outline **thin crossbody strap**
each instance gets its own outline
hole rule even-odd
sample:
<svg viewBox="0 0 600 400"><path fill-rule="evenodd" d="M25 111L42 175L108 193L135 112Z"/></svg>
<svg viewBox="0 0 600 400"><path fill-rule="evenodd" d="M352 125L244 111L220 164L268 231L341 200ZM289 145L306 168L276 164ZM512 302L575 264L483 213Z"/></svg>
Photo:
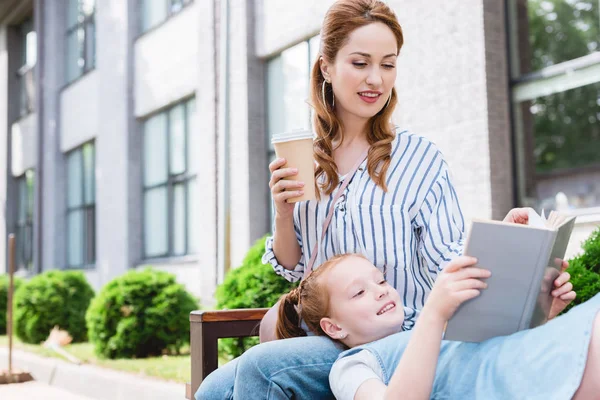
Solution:
<svg viewBox="0 0 600 400"><path fill-rule="evenodd" d="M318 254L319 242L322 242L325 237L326 232L331 221L334 211L336 203L344 191L352 177L365 159L367 158L369 149L366 149L357 162L349 172L346 179L344 181L334 197L332 203L333 205L330 210L323 224L321 239L316 242L313 248L309 262L304 271L303 280L311 273Z"/></svg>

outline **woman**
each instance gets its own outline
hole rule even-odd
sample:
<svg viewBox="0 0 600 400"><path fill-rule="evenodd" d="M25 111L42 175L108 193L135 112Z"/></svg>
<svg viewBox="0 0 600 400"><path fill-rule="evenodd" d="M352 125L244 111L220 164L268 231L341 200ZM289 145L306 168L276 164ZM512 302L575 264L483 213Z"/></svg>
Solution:
<svg viewBox="0 0 600 400"><path fill-rule="evenodd" d="M384 278L382 273L361 255L346 254L332 258L283 298L277 329L279 339L306 334L298 329L298 321L301 317L313 333L330 337L351 349L343 353L334 364L330 376L330 385L337 400L372 400L388 398L439 399L597 399L600 392L600 294L561 317L553 319L569 302L555 299L549 317L550 322L540 327L477 343L442 341L443 328L462 303L479 295L487 286L484 280L490 276L489 271L475 266L476 258L458 256L442 271L429 296L413 331L403 331L404 314L400 297Z"/></svg>
<svg viewBox="0 0 600 400"><path fill-rule="evenodd" d="M312 68L310 100L314 110L313 123L316 135L314 155L318 165L315 174L320 195L318 200L288 205L287 199L302 194L302 182L282 179L294 176L295 171L285 166L285 160L276 160L270 165L271 177L270 186L276 210L274 236L267 241L264 261L272 264L276 272L291 280L299 280L304 274L310 262L317 266L336 254L351 252L364 254L372 263L386 272L386 278L402 297L405 315L404 330L412 328L439 271L453 258L462 253L464 222L446 163L435 145L426 139L393 126L390 120L398 99L394 88L397 58L404 41L401 28L394 13L385 3L375 0L341 0L333 4L326 14L321 31L320 55ZM250 393L258 393L257 397L311 399L332 397L328 382L329 369L343 348L326 338L314 336L266 343L251 349L238 359L213 373L202 384L196 396L204 399L245 398ZM261 323L261 338L263 342L273 338L277 312L275 307ZM506 219L517 222L526 218L526 210L513 210ZM333 216L323 236L323 223L331 211ZM568 274L557 278L561 285L568 285Z"/></svg>

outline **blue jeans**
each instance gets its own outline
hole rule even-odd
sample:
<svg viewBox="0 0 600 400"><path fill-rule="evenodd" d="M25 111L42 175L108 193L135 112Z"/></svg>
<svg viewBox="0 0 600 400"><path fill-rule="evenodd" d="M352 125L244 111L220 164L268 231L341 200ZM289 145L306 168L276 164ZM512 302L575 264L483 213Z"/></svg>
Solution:
<svg viewBox="0 0 600 400"><path fill-rule="evenodd" d="M332 399L333 395L329 386L329 372L335 360L344 349L341 345L325 337L310 336L263 343L250 349L240 357L213 372L203 381L195 395L196 400L247 399Z"/></svg>

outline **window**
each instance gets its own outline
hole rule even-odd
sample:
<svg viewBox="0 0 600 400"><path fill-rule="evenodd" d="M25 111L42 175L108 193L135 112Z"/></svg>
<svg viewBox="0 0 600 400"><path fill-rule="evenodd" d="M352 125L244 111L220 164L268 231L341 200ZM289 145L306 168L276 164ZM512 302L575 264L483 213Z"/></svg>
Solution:
<svg viewBox="0 0 600 400"><path fill-rule="evenodd" d="M17 208L16 245L16 266L17 270L22 269L32 271L33 265L33 219L34 197L34 183L35 175L33 170L29 170L17 179L17 191L18 195Z"/></svg>
<svg viewBox="0 0 600 400"><path fill-rule="evenodd" d="M31 17L19 26L19 34L21 45L21 66L18 71L18 75L20 90L20 117L23 117L33 112L35 103L34 69L37 59L37 38L34 29Z"/></svg>
<svg viewBox="0 0 600 400"><path fill-rule="evenodd" d="M597 0L509 0L511 42L511 81L518 178L518 190L521 204L547 209L563 207L574 208L600 207L600 4Z"/></svg>
<svg viewBox="0 0 600 400"><path fill-rule="evenodd" d="M141 19L141 33L145 32L158 25L179 12L188 4L192 3L193 0L140 0L142 12L140 13Z"/></svg>
<svg viewBox="0 0 600 400"><path fill-rule="evenodd" d="M66 80L68 84L91 70L95 67L95 47L96 43L95 18L95 0L68 0L66 44L67 51L66 56Z"/></svg>
<svg viewBox="0 0 600 400"><path fill-rule="evenodd" d="M177 105L146 120L143 127L144 155L143 191L144 251L144 258L180 256L197 253L197 220L196 207L197 193L196 172L192 162L195 152L195 130L192 125L195 119L195 99Z"/></svg>
<svg viewBox="0 0 600 400"><path fill-rule="evenodd" d="M309 40L300 43L284 51L269 61L267 67L267 101L268 157L269 163L275 159L275 152L270 140L274 134L299 129L312 129L311 114L309 103L309 83L312 66L318 55L320 36L315 36ZM274 213L273 207L270 214Z"/></svg>
<svg viewBox="0 0 600 400"><path fill-rule="evenodd" d="M67 173L68 177L67 186L67 268L73 268L89 267L95 263L96 255L95 190L95 148L93 143L88 143L72 151L67 156Z"/></svg>

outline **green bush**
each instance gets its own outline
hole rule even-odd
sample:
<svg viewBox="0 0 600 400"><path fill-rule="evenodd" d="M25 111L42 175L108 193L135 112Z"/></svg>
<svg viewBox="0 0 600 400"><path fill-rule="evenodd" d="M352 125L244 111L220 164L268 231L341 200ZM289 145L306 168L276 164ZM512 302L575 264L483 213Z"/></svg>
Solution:
<svg viewBox="0 0 600 400"><path fill-rule="evenodd" d="M7 313L8 293L9 279L8 275L0 275L0 335L3 335L7 333ZM14 294L16 291L22 282L21 279L14 277ZM13 301L13 310L14 308L14 299ZM14 322L14 316L13 319Z"/></svg>
<svg viewBox="0 0 600 400"><path fill-rule="evenodd" d="M299 283L291 283L275 273L271 265L262 263L261 259L264 253L266 236L257 241L249 250L240 267L229 271L223 283L218 287L215 295L218 309L256 308L269 307L278 301L281 295L296 287ZM236 357L242 354L245 350L258 343L258 338L245 338L223 339L219 341L219 351L221 355L230 358Z"/></svg>
<svg viewBox="0 0 600 400"><path fill-rule="evenodd" d="M181 284L177 283L174 275L163 271L147 269L143 270L132 270L108 283L92 302L86 316L89 337L98 355L108 358L139 358L168 353L177 353L183 345L189 343L189 313L198 307L198 302Z"/></svg>
<svg viewBox="0 0 600 400"><path fill-rule="evenodd" d="M52 270L36 276L20 285L15 294L14 302L15 318L15 333L23 341L27 343L39 343L45 340L55 325L64 330L68 331L74 342L81 342L87 340L87 334L85 326L85 313L94 294L93 290L87 281L83 273L76 271L68 271Z"/></svg>
<svg viewBox="0 0 600 400"><path fill-rule="evenodd" d="M582 253L569 261L569 267L568 271L571 276L571 281L577 296L575 300L567 307L566 311L576 305L585 302L600 292L600 229L598 227L582 245Z"/></svg>

